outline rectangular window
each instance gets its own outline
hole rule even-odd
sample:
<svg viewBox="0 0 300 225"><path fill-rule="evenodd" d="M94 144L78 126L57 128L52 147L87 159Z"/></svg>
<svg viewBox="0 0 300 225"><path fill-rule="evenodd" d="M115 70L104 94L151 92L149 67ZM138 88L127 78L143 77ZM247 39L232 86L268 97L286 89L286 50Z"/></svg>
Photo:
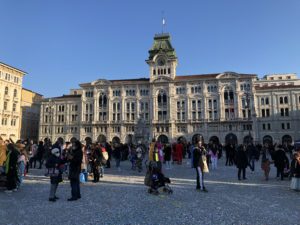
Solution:
<svg viewBox="0 0 300 225"><path fill-rule="evenodd" d="M7 109L8 102L4 102L4 110L8 110Z"/></svg>
<svg viewBox="0 0 300 225"><path fill-rule="evenodd" d="M262 117L265 117L265 109L262 109Z"/></svg>
<svg viewBox="0 0 300 225"><path fill-rule="evenodd" d="M284 109L282 108L280 110L282 118L284 115Z"/></svg>
<svg viewBox="0 0 300 225"><path fill-rule="evenodd" d="M290 129L290 123L287 123L287 129Z"/></svg>
<svg viewBox="0 0 300 225"><path fill-rule="evenodd" d="M268 122L268 130L271 130L271 126Z"/></svg>
<svg viewBox="0 0 300 225"><path fill-rule="evenodd" d="M192 102L192 110L196 110L196 101L194 99Z"/></svg>
<svg viewBox="0 0 300 225"><path fill-rule="evenodd" d="M284 128L285 130L285 124L283 122L281 125L283 130Z"/></svg>
<svg viewBox="0 0 300 225"><path fill-rule="evenodd" d="M270 117L270 110L268 109L266 109L266 117Z"/></svg>
<svg viewBox="0 0 300 225"><path fill-rule="evenodd" d="M289 116L289 109L287 108L285 108L285 116Z"/></svg>
<svg viewBox="0 0 300 225"><path fill-rule="evenodd" d="M265 124L262 124L262 125L263 130L267 129L266 128Z"/></svg>

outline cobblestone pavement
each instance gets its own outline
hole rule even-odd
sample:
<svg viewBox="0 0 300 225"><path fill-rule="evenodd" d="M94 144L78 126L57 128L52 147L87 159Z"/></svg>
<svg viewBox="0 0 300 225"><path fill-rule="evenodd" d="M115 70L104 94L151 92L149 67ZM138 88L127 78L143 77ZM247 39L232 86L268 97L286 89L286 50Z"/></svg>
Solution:
<svg viewBox="0 0 300 225"><path fill-rule="evenodd" d="M164 170L166 175L170 177L172 182L171 186L174 191L172 195L162 194L155 196L147 193L147 188L143 183L145 171L141 173L131 170L128 162L121 162L122 171L118 172L116 168L106 169L104 178L97 184L90 182L81 185L82 199L72 202L66 201L70 196L70 188L68 180L59 185L57 195L61 198L56 202L48 202L49 186L49 180L43 176L44 170L34 170L27 176L23 187L17 192L10 194L0 192L0 224L83 224L214 224L219 225L224 224L247 224L251 225L274 224L289 225L300 224L300 206L299 201L300 193L289 190L289 181L278 181L275 177L275 168L272 167L270 181L263 181L262 172L258 163L256 164L257 170L253 175L247 170L247 181L237 181L237 169L233 167L225 167L222 159L219 168L207 174L205 180L208 193L195 191L195 179L196 173L185 161L183 165L174 165L171 170Z"/></svg>

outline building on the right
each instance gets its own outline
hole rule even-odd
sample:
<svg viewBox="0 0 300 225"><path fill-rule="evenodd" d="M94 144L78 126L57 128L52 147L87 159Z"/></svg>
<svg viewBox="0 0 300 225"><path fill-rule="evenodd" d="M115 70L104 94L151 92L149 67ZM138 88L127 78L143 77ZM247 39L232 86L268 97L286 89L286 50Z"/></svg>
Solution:
<svg viewBox="0 0 300 225"><path fill-rule="evenodd" d="M258 143L263 143L267 142L271 143L290 144L295 141L295 139L300 137L300 131L298 128L300 125L300 80L298 79L296 74L275 74L271 75L267 75L260 79L254 82L254 94L255 113L252 114L253 118L253 123L254 141Z"/></svg>

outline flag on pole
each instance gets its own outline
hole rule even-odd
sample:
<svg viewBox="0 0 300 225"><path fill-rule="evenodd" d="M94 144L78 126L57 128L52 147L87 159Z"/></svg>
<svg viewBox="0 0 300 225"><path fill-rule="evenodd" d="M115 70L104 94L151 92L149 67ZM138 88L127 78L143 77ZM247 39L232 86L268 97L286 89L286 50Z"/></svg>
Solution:
<svg viewBox="0 0 300 225"><path fill-rule="evenodd" d="M165 25L165 19L163 17L162 24Z"/></svg>

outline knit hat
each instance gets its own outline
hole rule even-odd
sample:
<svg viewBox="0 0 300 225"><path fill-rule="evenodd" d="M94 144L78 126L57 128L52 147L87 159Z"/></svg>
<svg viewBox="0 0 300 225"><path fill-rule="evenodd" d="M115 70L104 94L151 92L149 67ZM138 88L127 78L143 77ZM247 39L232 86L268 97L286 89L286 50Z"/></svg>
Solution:
<svg viewBox="0 0 300 225"><path fill-rule="evenodd" d="M60 153L59 149L57 148L55 148L51 150L51 153L56 156L59 157Z"/></svg>

